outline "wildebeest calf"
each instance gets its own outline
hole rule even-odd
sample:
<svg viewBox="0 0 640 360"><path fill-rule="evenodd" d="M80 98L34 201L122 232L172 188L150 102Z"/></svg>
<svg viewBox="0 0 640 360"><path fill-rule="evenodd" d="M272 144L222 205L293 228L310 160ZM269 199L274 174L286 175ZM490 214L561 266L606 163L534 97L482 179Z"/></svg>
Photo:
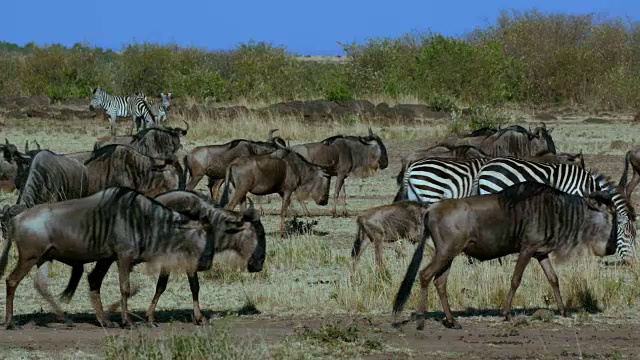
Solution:
<svg viewBox="0 0 640 360"><path fill-rule="evenodd" d="M568 194L544 184L526 182L515 185L495 194L474 196L455 200L443 200L430 206L425 219L425 229L422 241L416 250L396 297L393 307L394 315L401 311L408 297L420 264L426 238L431 234L435 248L435 254L430 262L420 273L421 293L418 311L418 329L423 329L428 285L433 278L446 317L445 326L460 328L451 313L446 292L447 277L454 258L461 253L484 261L515 253L519 254L511 282L511 287L503 307L503 313L506 319L510 319L511 302L527 265L532 257L537 259L551 286L561 314L567 317L567 310L561 298L557 277L548 256L552 252L561 258L567 258L577 247L586 247L599 257L615 254L617 223L610 192L594 192L585 197Z"/></svg>
<svg viewBox="0 0 640 360"><path fill-rule="evenodd" d="M353 259L351 270L354 271L365 248L371 241L374 245L375 255L375 260L378 271L382 273L384 268L382 257L382 247L384 242L395 242L402 238L406 239L412 243L418 243L422 237L423 225L423 219L429 205L414 201L402 201L394 203L380 206L370 209L359 215L356 219L358 229L355 242L354 242L351 255Z"/></svg>
<svg viewBox="0 0 640 360"><path fill-rule="evenodd" d="M110 188L88 197L51 204L38 205L19 214L8 222L7 244L0 259L0 277L6 269L11 244L15 242L18 249L18 263L7 278L6 317L5 327L13 328L13 302L17 285L34 265L40 266L49 260L57 260L72 266L97 261L95 268L88 276L92 304L101 325L107 325L100 297L100 289L102 281L112 263L117 262L120 283L122 319L123 326L132 325L128 316L127 300L130 292L129 275L133 266L143 262L151 262L163 268L181 268L190 274L210 267L215 247L215 237L220 230L207 221L191 221L189 217L172 210L134 190L125 188ZM244 223L225 222L224 233L244 237L253 230ZM55 309L59 316L64 318L64 314L49 294L45 284L36 282L36 288Z"/></svg>

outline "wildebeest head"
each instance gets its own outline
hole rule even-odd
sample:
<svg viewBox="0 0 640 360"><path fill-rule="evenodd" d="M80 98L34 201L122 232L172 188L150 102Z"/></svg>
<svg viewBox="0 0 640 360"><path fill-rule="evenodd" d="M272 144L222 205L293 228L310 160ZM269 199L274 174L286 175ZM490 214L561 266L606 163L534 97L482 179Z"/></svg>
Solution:
<svg viewBox="0 0 640 360"><path fill-rule="evenodd" d="M375 164L373 168L376 169L378 168L382 170L386 169L388 166L388 157L386 148L379 136L373 133L372 129L369 126L369 133L367 137L362 138L361 142L367 146L369 150L368 153L368 158L367 160L369 164Z"/></svg>
<svg viewBox="0 0 640 360"><path fill-rule="evenodd" d="M615 207L612 197L611 191L598 191L586 195L585 199L589 209L589 216L593 224L593 233L589 234L592 239L586 239L589 243L589 247L594 254L598 256L605 256L615 254L617 247L617 236L619 224L617 218Z"/></svg>
<svg viewBox="0 0 640 360"><path fill-rule="evenodd" d="M537 127L531 132L534 138L529 141L531 141L533 153L536 153L545 150L551 153L556 154L556 149L555 144L550 134L551 134L554 128L547 129L545 123L541 123L541 126Z"/></svg>
<svg viewBox="0 0 640 360"><path fill-rule="evenodd" d="M155 200L167 207L202 223L207 231L212 235L217 248L226 248L234 250L241 258L247 261L247 271L252 272L261 272L266 255L266 243L265 232L258 213L254 210L252 202L249 209L243 213L221 209L204 195L192 191L174 190L156 196Z"/></svg>
<svg viewBox="0 0 640 360"><path fill-rule="evenodd" d="M0 144L0 151L5 161L10 162L19 154L19 152L17 148L14 144L9 143L8 139L6 137L5 140L5 144Z"/></svg>

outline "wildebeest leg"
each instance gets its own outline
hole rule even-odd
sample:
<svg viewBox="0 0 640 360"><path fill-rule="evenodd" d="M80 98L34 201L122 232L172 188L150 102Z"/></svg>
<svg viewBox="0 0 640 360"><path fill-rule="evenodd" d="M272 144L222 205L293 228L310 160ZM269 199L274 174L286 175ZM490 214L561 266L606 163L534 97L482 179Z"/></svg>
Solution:
<svg viewBox="0 0 640 360"><path fill-rule="evenodd" d="M192 294L192 298L194 310L194 316L193 320L196 325L202 325L204 320L200 307L199 302L199 283L196 271L193 273L188 273L187 275L189 282L190 287Z"/></svg>
<svg viewBox="0 0 640 360"><path fill-rule="evenodd" d="M299 195L296 194L296 198L297 200L304 212L307 217L311 216L311 215L306 205L305 201L300 199Z"/></svg>
<svg viewBox="0 0 640 360"><path fill-rule="evenodd" d="M503 314L505 317L506 322L511 319L511 304L516 291L520 284L523 273L527 266L533 254L526 252L521 252L517 260L513 275L511 281L511 287L504 304L503 310Z"/></svg>
<svg viewBox="0 0 640 360"><path fill-rule="evenodd" d="M358 232L356 242L353 247L352 252L352 258L353 256L351 270L352 276L355 271L356 267L359 262L360 258L368 244L371 242L368 240L366 235L361 228Z"/></svg>
<svg viewBox="0 0 640 360"><path fill-rule="evenodd" d="M151 326L155 326L154 321L155 320L154 315L156 307L160 297L165 290L167 285L170 273L161 271L158 279L154 296L151 302L147 311L147 316L148 322Z"/></svg>
<svg viewBox="0 0 640 360"><path fill-rule="evenodd" d="M116 135L116 115L114 114L109 114L110 130L111 135L114 136Z"/></svg>
<svg viewBox="0 0 640 360"><path fill-rule="evenodd" d="M437 290L445 316L445 321L443 321L445 326L451 328L460 329L461 327L456 321L453 316L449 307L447 291L446 292L447 279L450 269L452 262L451 259L442 270L436 276L434 280L434 284Z"/></svg>
<svg viewBox="0 0 640 360"><path fill-rule="evenodd" d="M121 323L122 327L127 328L131 328L132 324L129 318L128 313L128 299L130 296L130 274L132 266L132 261L127 257L125 256L117 260L120 290L121 294Z"/></svg>
<svg viewBox="0 0 640 360"><path fill-rule="evenodd" d="M451 266L452 259L454 256L442 254L436 247L436 253L429 264L424 269L420 271L419 279L420 279L421 288L419 304L417 314L418 319L417 322L417 330L424 330L424 318L426 309L427 297L427 288L432 279L436 276L440 276ZM455 318L448 321L455 323ZM441 302L443 301L441 297Z"/></svg>
<svg viewBox="0 0 640 360"><path fill-rule="evenodd" d="M344 184L345 176L340 174L337 177L336 183L334 191L334 202L333 207L331 211L332 216L336 217L337 213L337 206L338 198ZM345 200L345 205L346 203L346 198Z"/></svg>
<svg viewBox="0 0 640 360"><path fill-rule="evenodd" d="M290 204L291 200L291 193L289 192L285 192L282 196L281 216L280 217L280 228L281 236L285 236L285 225L284 227L286 217L287 215L287 210Z"/></svg>
<svg viewBox="0 0 640 360"><path fill-rule="evenodd" d="M99 324L104 327L112 327L113 323L105 319L103 307L100 294L102 282L110 266L114 262L111 260L99 260L92 271L88 274L89 292L91 302Z"/></svg>
<svg viewBox="0 0 640 360"><path fill-rule="evenodd" d="M58 304L54 299L48 289L48 263L46 266L44 261L40 261L37 265L38 266L38 270L34 279L34 286L37 291L47 302L55 311L58 317L58 319L66 323L70 327L72 326L72 322L65 316L64 311Z"/></svg>
<svg viewBox="0 0 640 360"><path fill-rule="evenodd" d="M78 265L76 266L72 266L72 270L70 278L67 286L60 296L60 300L66 303L69 303L73 296L78 286L82 276L84 269L82 265Z"/></svg>
<svg viewBox="0 0 640 360"><path fill-rule="evenodd" d="M21 280L25 277L33 266L37 264L39 258L33 257L26 259L20 257L18 263L12 272L6 279L6 308L5 328L8 330L16 328L13 322L13 305L16 289Z"/></svg>
<svg viewBox="0 0 640 360"><path fill-rule="evenodd" d="M568 317L567 309L563 302L560 292L558 279L549 259L548 255L544 254L546 255L536 257L546 276L552 288L558 307L560 314L564 317Z"/></svg>
<svg viewBox="0 0 640 360"><path fill-rule="evenodd" d="M186 185L186 190L194 190L197 185L203 177L205 175L201 174L197 174L192 173L190 176L189 180Z"/></svg>

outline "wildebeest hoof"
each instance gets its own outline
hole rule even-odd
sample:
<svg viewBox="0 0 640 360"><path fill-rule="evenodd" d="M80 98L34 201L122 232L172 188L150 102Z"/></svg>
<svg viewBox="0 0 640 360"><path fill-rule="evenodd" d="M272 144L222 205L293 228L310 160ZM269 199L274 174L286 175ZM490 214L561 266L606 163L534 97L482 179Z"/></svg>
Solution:
<svg viewBox="0 0 640 360"><path fill-rule="evenodd" d="M425 325L425 320L422 318L418 320L417 323L416 329L419 330L423 330Z"/></svg>
<svg viewBox="0 0 640 360"><path fill-rule="evenodd" d="M455 321L451 322L445 318L441 320L443 321L442 322L445 327L452 329L462 329L461 325Z"/></svg>
<svg viewBox="0 0 640 360"><path fill-rule="evenodd" d="M504 314L504 321L511 321L512 317L513 316L509 313L505 313L507 314Z"/></svg>
<svg viewBox="0 0 640 360"><path fill-rule="evenodd" d="M126 321L121 323L121 327L124 329L132 329L133 327L133 325L131 321Z"/></svg>
<svg viewBox="0 0 640 360"><path fill-rule="evenodd" d="M69 319L64 319L64 322L66 326L70 328L75 326L74 325L73 322Z"/></svg>
<svg viewBox="0 0 640 360"><path fill-rule="evenodd" d="M198 318L192 318L194 324L197 325L204 325L205 323L205 318L202 316Z"/></svg>
<svg viewBox="0 0 640 360"><path fill-rule="evenodd" d="M17 328L13 322L12 322L5 324L5 329L8 330L13 330L17 329Z"/></svg>

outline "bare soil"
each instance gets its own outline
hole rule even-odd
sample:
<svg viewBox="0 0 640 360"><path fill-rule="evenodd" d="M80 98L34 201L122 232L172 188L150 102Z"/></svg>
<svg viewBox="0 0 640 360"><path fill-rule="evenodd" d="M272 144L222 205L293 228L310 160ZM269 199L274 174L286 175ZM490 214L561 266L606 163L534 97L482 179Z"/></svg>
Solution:
<svg viewBox="0 0 640 360"><path fill-rule="evenodd" d="M233 317L227 322L234 334L243 337L261 338L266 344L284 341L302 327L317 328L327 324L355 325L370 338L395 348L410 349L412 355L418 358L433 356L440 358L525 359L592 358L634 358L640 349L640 331L635 323L617 324L590 323L579 326L561 324L556 314L551 322L521 320L530 316L517 317L511 322L496 321L497 313L490 317L465 317L457 313L463 329L459 330L446 329L438 320L442 313L432 313L432 319L427 321L424 331L416 331L414 322L407 320L397 328L392 325L394 320L389 316L335 316L307 318L284 317L280 318L265 318L261 316ZM79 314L72 317L76 322L71 329L60 323L49 323L46 327L30 321L17 331L0 330L0 348L17 347L30 351L38 351L50 354L79 350L85 353L102 355L106 334L125 334L126 330L114 329L102 329L91 320L93 314ZM181 333L192 333L197 327L189 323L188 315L191 311L186 309L162 315L164 319L177 317L180 322L160 323L158 327L150 330L154 335L160 336L169 330ZM399 354L374 353L362 357L374 359L399 357ZM139 324L137 328L144 329L147 325ZM52 319L52 313L43 316ZM215 315L212 321L220 321Z"/></svg>

